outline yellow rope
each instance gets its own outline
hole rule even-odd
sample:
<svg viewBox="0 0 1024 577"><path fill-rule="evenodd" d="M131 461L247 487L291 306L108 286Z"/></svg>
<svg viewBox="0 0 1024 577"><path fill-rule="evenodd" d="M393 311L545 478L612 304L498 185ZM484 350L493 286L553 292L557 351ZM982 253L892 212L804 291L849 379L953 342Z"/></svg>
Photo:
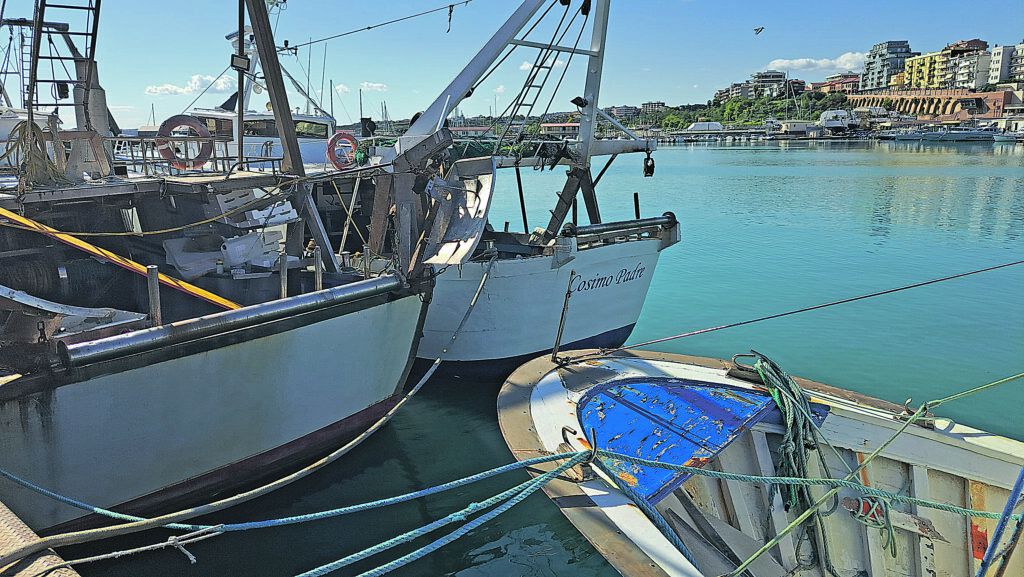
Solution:
<svg viewBox="0 0 1024 577"><path fill-rule="evenodd" d="M32 230L106 260L131 271L143 275L147 275L147 267L136 262L91 244L0 207L0 216L15 221L23 228ZM161 273L159 279L161 283L227 309L239 309L240 305L203 289Z"/></svg>

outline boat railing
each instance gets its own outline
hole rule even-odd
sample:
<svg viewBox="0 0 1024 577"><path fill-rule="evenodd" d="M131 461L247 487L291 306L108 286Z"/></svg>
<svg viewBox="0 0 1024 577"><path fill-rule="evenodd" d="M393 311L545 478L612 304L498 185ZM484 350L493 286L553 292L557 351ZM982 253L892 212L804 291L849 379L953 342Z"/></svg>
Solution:
<svg viewBox="0 0 1024 577"><path fill-rule="evenodd" d="M283 157L267 155L246 155L240 160L230 149L231 139L222 137L176 136L169 138L155 136L127 136L101 137L94 131L60 131L55 134L44 131L42 135L45 142L44 148L50 161L58 171L63 172L72 161L73 155L79 155L73 160L82 165L83 171L101 175L126 176L130 173L152 176L164 176L198 170L226 173L256 169L274 174L280 173ZM30 146L18 139L0 140L0 170L17 170L24 159L24 151ZM198 152L204 143L212 142L209 158L204 162L197 158ZM176 157L170 160L161 155L160 146L171 142ZM64 154L55 154L59 149Z"/></svg>
<svg viewBox="0 0 1024 577"><path fill-rule="evenodd" d="M665 231L675 228L679 224L673 213L667 211L664 215L657 217L603 223L587 225L577 225L571 222L565 224L560 235L566 237L575 237L579 248L594 244L602 244L612 241L658 237Z"/></svg>
<svg viewBox="0 0 1024 577"><path fill-rule="evenodd" d="M152 136L120 136L105 138L111 144L114 157L115 173L137 172L147 175L164 175L185 172L186 169L177 168L175 164L188 164L196 161L196 152L204 142L213 142L210 158L200 168L217 172L232 172L236 170L247 170L254 167L264 170L269 170L274 174L279 173L283 157L264 155L245 155L240 162L237 156L230 151L231 138L221 137L175 136L171 138ZM175 142L176 159L163 158L159 150L162 142Z"/></svg>

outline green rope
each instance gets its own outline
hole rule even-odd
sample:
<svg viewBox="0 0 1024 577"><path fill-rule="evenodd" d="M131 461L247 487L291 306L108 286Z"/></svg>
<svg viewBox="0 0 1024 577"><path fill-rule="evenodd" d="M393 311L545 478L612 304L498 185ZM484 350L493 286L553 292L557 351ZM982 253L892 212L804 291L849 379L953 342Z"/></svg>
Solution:
<svg viewBox="0 0 1024 577"><path fill-rule="evenodd" d="M840 489L845 488L854 489L866 495L887 499L898 502L934 509L959 515L991 519L1000 519L1000 513L974 510L893 493L864 486L857 482L847 480L823 478L792 478L772 476L760 476L746 475L709 470L683 465L652 461L628 455L601 450L597 450L600 456L644 466L654 467L717 479L760 484L802 484L829 487ZM1011 520L1021 519L1023 514L1015 514Z"/></svg>
<svg viewBox="0 0 1024 577"><path fill-rule="evenodd" d="M757 359L755 367L783 416L785 427L782 443L778 448L774 466L780 476L802 478L808 478L808 450L827 443L814 426L809 399L797 383L775 363L763 355L752 350ZM792 508L801 513L810 508L813 501L809 485L794 484L790 485L773 485L779 492L787 512ZM821 538L817 545L825 568L831 575L837 575L829 552L826 531L822 517L832 514L838 507L838 497L826 513L815 510L809 522L816 527ZM799 539L798 551L805 540L813 546L814 535L808 525ZM816 451L824 474L831 477L831 473L821 451ZM805 561L797 554L797 562L800 567L809 568L815 564L814 556Z"/></svg>

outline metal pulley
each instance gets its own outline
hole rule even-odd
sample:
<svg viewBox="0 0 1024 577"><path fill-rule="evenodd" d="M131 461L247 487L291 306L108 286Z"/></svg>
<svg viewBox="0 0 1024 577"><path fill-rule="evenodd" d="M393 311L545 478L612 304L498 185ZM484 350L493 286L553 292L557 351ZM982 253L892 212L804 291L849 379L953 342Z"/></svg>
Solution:
<svg viewBox="0 0 1024 577"><path fill-rule="evenodd" d="M655 164L654 160L651 155L650 151L647 151L645 159L643 163L643 177L653 177L655 170Z"/></svg>

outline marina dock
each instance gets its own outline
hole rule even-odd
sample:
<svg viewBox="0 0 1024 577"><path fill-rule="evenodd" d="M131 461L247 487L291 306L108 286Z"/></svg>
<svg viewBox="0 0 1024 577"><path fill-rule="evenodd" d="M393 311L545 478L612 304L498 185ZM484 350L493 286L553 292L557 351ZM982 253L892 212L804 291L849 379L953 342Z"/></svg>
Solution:
<svg viewBox="0 0 1024 577"><path fill-rule="evenodd" d="M45 574L49 577L76 577L80 574L70 568L66 567L55 568L65 563L60 557L51 551L45 551L28 556L23 560L9 566L0 568L0 577L28 577ZM0 554L4 554L38 539L38 536L1 502L0 504Z"/></svg>

